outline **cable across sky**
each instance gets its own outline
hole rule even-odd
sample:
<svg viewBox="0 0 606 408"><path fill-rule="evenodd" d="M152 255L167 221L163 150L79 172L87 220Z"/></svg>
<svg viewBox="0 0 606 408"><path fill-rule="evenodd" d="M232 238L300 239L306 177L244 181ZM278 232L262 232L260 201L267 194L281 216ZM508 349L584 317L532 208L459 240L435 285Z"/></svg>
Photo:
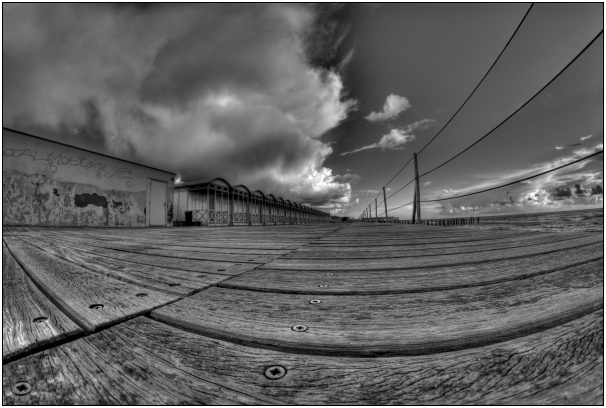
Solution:
<svg viewBox="0 0 606 408"><path fill-rule="evenodd" d="M392 197L416 180L442 167L457 158L493 133L526 106L540 94L559 77L593 45L603 34L603 28L571 61L567 64L549 81L542 87L529 99L486 134L467 147L457 154L430 170L417 176L400 188L388 196L387 199ZM441 201L460 197L452 197L438 200ZM397 209L412 203L409 203L392 209ZM422 150L430 144L435 138L435 136ZM432 202L421 200L417 202ZM529 9L524 18L528 15ZM412 158L406 163L409 164ZM446 125L441 129L443 130Z"/></svg>

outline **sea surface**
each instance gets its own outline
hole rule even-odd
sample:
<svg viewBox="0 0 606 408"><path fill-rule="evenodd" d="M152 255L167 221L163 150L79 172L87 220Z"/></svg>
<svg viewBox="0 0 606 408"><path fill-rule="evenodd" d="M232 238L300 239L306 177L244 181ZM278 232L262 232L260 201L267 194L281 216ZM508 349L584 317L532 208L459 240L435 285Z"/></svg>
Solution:
<svg viewBox="0 0 606 408"><path fill-rule="evenodd" d="M602 207L596 209L526 214L480 217L480 224L467 225L462 227L474 229L483 229L513 231L531 231L554 232L604 232L604 211Z"/></svg>

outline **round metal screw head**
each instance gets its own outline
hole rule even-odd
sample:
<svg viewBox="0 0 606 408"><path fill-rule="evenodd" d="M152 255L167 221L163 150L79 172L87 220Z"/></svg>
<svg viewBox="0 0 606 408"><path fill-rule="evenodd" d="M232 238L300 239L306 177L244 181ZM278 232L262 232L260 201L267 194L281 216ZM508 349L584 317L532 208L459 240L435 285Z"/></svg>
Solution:
<svg viewBox="0 0 606 408"><path fill-rule="evenodd" d="M33 321L35 323L39 323L43 322L47 320L47 317L36 317L38 318L34 318Z"/></svg>
<svg viewBox="0 0 606 408"><path fill-rule="evenodd" d="M287 371L284 367L276 365L275 366L271 366L266 369L264 373L264 374L268 379L275 380L282 378L286 373Z"/></svg>
<svg viewBox="0 0 606 408"><path fill-rule="evenodd" d="M334 276L334 273L328 273L325 275L330 276Z"/></svg>
<svg viewBox="0 0 606 408"><path fill-rule="evenodd" d="M317 285L321 288L325 288L330 286L327 284L323 284L321 285Z"/></svg>
<svg viewBox="0 0 606 408"><path fill-rule="evenodd" d="M318 299L313 299L312 301L311 299L309 303L312 304L320 304L322 301Z"/></svg>
<svg viewBox="0 0 606 408"><path fill-rule="evenodd" d="M93 304L88 307L91 309L98 310L103 308L103 305L101 304Z"/></svg>
<svg viewBox="0 0 606 408"><path fill-rule="evenodd" d="M15 395L21 396L26 395L30 393L32 389L31 385L27 382L23 381L19 381L14 385L12 390Z"/></svg>
<svg viewBox="0 0 606 408"><path fill-rule="evenodd" d="M296 325L292 327L292 330L298 332L302 332L307 331L308 327L309 326L301 325Z"/></svg>

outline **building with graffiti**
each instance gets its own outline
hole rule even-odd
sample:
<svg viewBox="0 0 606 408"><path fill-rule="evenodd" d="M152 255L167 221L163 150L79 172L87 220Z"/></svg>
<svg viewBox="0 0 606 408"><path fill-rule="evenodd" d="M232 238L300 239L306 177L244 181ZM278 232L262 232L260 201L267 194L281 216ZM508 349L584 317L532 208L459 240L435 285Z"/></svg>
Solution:
<svg viewBox="0 0 606 408"><path fill-rule="evenodd" d="M175 174L168 172L60 143L10 129L2 128L2 165L3 187L2 193L3 225L72 226L140 227L151 226L172 226L172 199Z"/></svg>

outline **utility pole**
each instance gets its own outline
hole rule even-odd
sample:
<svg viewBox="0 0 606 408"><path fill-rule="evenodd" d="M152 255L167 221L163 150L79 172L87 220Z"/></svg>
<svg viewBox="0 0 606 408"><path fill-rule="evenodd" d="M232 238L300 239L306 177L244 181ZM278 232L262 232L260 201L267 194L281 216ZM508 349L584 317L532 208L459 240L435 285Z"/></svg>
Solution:
<svg viewBox="0 0 606 408"><path fill-rule="evenodd" d="M417 155L418 154L414 153L414 160L416 187L415 200L417 203L416 205L417 217L416 217L419 223L421 220L420 196L420 189L418 171Z"/></svg>
<svg viewBox="0 0 606 408"><path fill-rule="evenodd" d="M372 222L372 215L371 204L369 204L368 208L368 212L370 217L369 222Z"/></svg>
<svg viewBox="0 0 606 408"><path fill-rule="evenodd" d="M378 217L377 202L377 198L375 198L375 219L376 217L375 221L378 222Z"/></svg>
<svg viewBox="0 0 606 408"><path fill-rule="evenodd" d="M386 223L388 219L387 202L385 190L385 187L383 187L384 204L385 210L385 215Z"/></svg>
<svg viewBox="0 0 606 408"><path fill-rule="evenodd" d="M417 198L417 192L415 187L414 194L413 206L412 217L412 224L415 224L416 222L416 216Z"/></svg>

